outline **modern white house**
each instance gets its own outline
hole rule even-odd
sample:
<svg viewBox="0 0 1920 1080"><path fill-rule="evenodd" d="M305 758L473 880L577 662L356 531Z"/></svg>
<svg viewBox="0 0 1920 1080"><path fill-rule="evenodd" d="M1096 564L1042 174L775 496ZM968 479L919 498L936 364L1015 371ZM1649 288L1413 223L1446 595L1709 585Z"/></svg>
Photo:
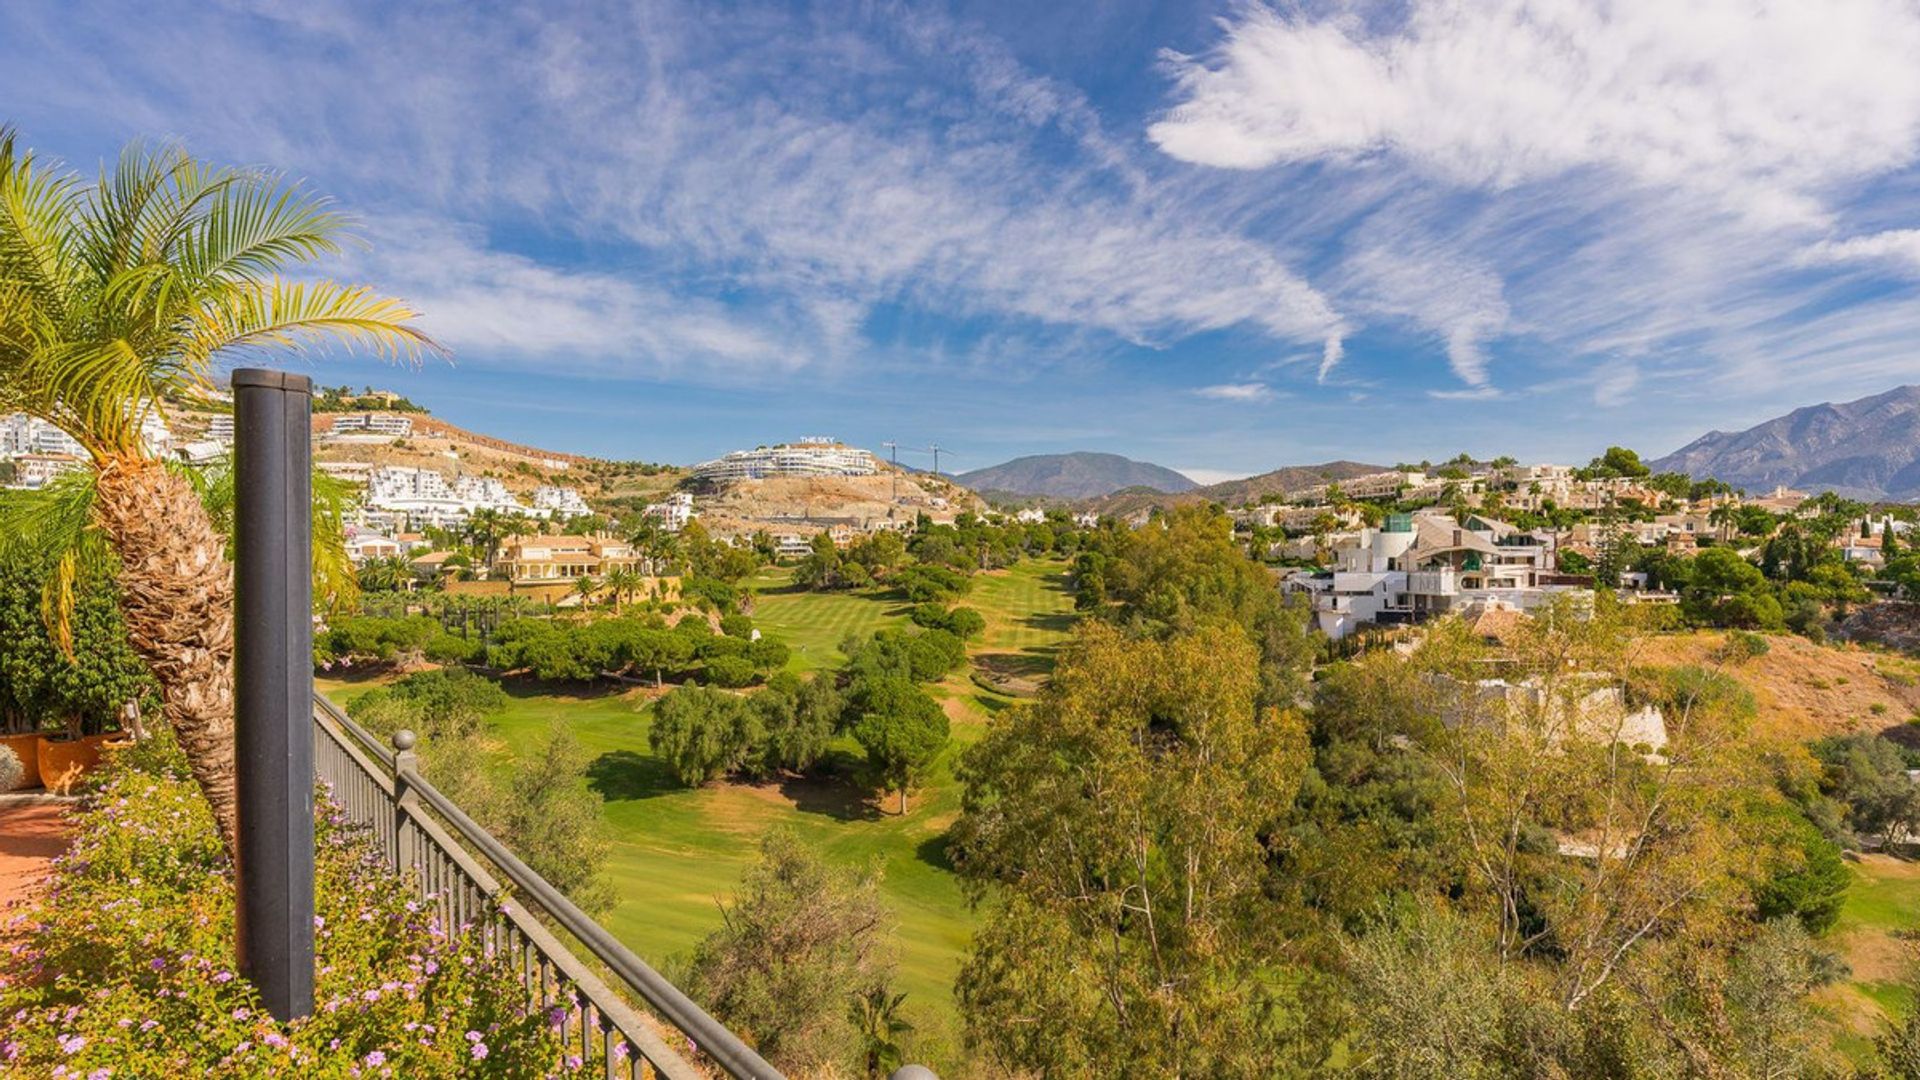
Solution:
<svg viewBox="0 0 1920 1080"><path fill-rule="evenodd" d="M1461 521L1440 513L1389 514L1379 528L1363 528L1342 537L1354 542L1334 547L1335 564L1327 570L1295 572L1283 581L1282 588L1310 596L1317 626L1331 638L1342 639L1368 624L1412 623L1450 612L1468 614L1495 605L1525 611L1541 607L1568 593L1586 591L1580 579L1555 574L1551 541L1477 515Z"/></svg>

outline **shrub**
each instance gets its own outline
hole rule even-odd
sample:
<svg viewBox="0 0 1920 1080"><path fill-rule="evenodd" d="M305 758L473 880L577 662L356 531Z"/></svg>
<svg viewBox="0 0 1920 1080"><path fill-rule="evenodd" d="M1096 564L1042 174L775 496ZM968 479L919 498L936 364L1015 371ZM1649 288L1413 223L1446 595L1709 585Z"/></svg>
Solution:
<svg viewBox="0 0 1920 1080"><path fill-rule="evenodd" d="M647 735L651 752L666 759L677 780L694 787L726 775L740 768L761 740L758 717L743 697L717 690L697 687L682 687L662 697L654 706L654 718Z"/></svg>
<svg viewBox="0 0 1920 1080"><path fill-rule="evenodd" d="M485 658L485 645L478 639L469 639L448 633L441 633L428 640L422 651L428 660L444 664L461 664L475 662Z"/></svg>
<svg viewBox="0 0 1920 1080"><path fill-rule="evenodd" d="M1770 651L1771 645L1763 635L1743 630L1734 630L1729 633L1723 643L1715 649L1714 658L1722 662L1735 664L1766 655Z"/></svg>
<svg viewBox="0 0 1920 1080"><path fill-rule="evenodd" d="M721 633L730 637L745 639L750 638L753 630L751 617L739 614L731 614L722 617L720 621Z"/></svg>
<svg viewBox="0 0 1920 1080"><path fill-rule="evenodd" d="M707 661L705 667L706 677L716 686L732 688L746 687L753 682L757 674L754 664L747 657L727 655L715 657Z"/></svg>
<svg viewBox="0 0 1920 1080"><path fill-rule="evenodd" d="M396 883L363 833L323 798L317 827L315 1012L311 1017L282 1026L264 1011L251 983L236 974L232 880L225 853L196 787L186 778L134 769L128 755L115 755L86 806L76 814L73 852L57 861L51 887L15 924L16 945L0 955L0 1014L10 1017L0 1050L10 1075L275 1077L356 1075L533 1077L595 1075L592 1063L573 1059L504 954L491 954L474 934L445 932L432 912Z"/></svg>

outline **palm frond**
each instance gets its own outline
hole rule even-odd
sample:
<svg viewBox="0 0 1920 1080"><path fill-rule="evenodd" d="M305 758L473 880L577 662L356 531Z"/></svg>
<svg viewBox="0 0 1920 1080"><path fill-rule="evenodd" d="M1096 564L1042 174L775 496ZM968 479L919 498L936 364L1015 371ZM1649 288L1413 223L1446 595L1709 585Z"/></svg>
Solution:
<svg viewBox="0 0 1920 1080"><path fill-rule="evenodd" d="M208 296L196 314L192 334L182 354L187 367L203 371L214 353L275 347L301 351L329 338L371 348L385 359L415 361L424 353L441 351L439 346L410 323L418 314L399 300L380 296L368 288L327 281L295 282L277 278L262 283L236 282Z"/></svg>
<svg viewBox="0 0 1920 1080"><path fill-rule="evenodd" d="M31 151L18 150L16 134L11 128L0 128L0 283L27 296L56 319L67 311L77 273L77 247L71 224L82 193L77 176L54 165L42 164ZM0 352L0 374L4 374L9 358ZM0 317L10 324L14 316Z"/></svg>
<svg viewBox="0 0 1920 1080"><path fill-rule="evenodd" d="M0 559L37 561L50 559L53 569L44 585L41 606L43 621L56 644L71 657L72 619L76 587L113 573L118 563L105 537L94 523L95 475L90 469L62 473L40 489L0 492Z"/></svg>
<svg viewBox="0 0 1920 1080"><path fill-rule="evenodd" d="M312 592L319 611L331 615L354 609L359 593L356 572L346 548L345 515L353 497L353 485L315 468L311 475L311 522ZM235 503L234 475L229 461L224 459L201 466L174 464L169 467L189 481L217 531L227 539L227 557L233 558L233 527Z"/></svg>
<svg viewBox="0 0 1920 1080"><path fill-rule="evenodd" d="M252 173L218 193L180 238L180 263L186 273L198 281L231 280L264 283L285 265L308 262L339 249L338 237L346 230L348 220L326 201L303 190L296 184L286 186L276 174Z"/></svg>

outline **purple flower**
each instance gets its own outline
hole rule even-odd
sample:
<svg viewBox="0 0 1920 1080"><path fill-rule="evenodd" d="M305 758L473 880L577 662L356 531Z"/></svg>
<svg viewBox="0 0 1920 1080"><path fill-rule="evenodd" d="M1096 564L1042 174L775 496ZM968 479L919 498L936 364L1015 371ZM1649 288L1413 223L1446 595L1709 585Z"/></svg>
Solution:
<svg viewBox="0 0 1920 1080"><path fill-rule="evenodd" d="M86 1038L77 1034L67 1034L59 1036L57 1042L62 1052L70 1055L76 1053L86 1045Z"/></svg>
<svg viewBox="0 0 1920 1080"><path fill-rule="evenodd" d="M471 1053L474 1060L481 1060L487 1057L489 1051L487 1045L483 1042L474 1042Z"/></svg>
<svg viewBox="0 0 1920 1080"><path fill-rule="evenodd" d="M231 971L221 970L213 976L213 981L218 984L223 984L232 980L234 976Z"/></svg>
<svg viewBox="0 0 1920 1080"><path fill-rule="evenodd" d="M386 1060L386 1054L382 1051L377 1049L368 1053L363 1060L366 1065L370 1067L377 1067L383 1065Z"/></svg>

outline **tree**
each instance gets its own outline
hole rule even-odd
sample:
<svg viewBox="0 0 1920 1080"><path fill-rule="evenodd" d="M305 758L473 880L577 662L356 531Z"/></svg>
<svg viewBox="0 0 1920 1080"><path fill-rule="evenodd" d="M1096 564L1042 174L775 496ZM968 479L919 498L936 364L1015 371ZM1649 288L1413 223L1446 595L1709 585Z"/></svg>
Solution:
<svg viewBox="0 0 1920 1080"><path fill-rule="evenodd" d="M160 686L163 709L230 845L235 829L233 783L232 584L223 543L192 485L146 452L140 426L170 396L209 388L217 359L241 350L299 346L325 337L371 348L389 357L414 356L432 343L411 325L414 312L363 287L284 277L283 272L336 250L347 221L321 200L269 173L204 167L176 147L129 146L115 169L92 184L18 146L13 130L0 135L0 296L0 406L51 421L82 445L95 475L94 520L121 561L122 604L130 639Z"/></svg>
<svg viewBox="0 0 1920 1080"><path fill-rule="evenodd" d="M864 681L855 691L854 706L861 710L851 729L885 787L899 791L899 811L903 816L908 810L908 790L945 747L949 736L949 720L938 702L907 679L882 677Z"/></svg>
<svg viewBox="0 0 1920 1080"><path fill-rule="evenodd" d="M648 738L653 753L666 759L676 778L688 786L698 786L731 773L742 766L762 740L758 725L759 718L745 698L719 690L684 685L656 701Z"/></svg>
<svg viewBox="0 0 1920 1080"><path fill-rule="evenodd" d="M803 773L823 757L840 719L844 702L831 677L818 674L806 680L790 672L780 672L769 678L765 689L752 698L752 705L759 713L764 741L753 763L756 771L763 774L782 769Z"/></svg>
<svg viewBox="0 0 1920 1080"><path fill-rule="evenodd" d="M970 1047L1008 1070L1046 1075L1109 1075L1123 1071L1182 1076L1263 1077L1324 1062L1326 1047L1292 1009L1296 988L1259 915L1268 851L1263 842L1295 796L1308 760L1305 728L1299 715L1261 707L1257 650L1237 627L1212 622L1159 640L1091 622L1081 626L1040 698L1000 712L963 760L964 809L949 842L956 864L977 895L996 897L957 983Z"/></svg>
<svg viewBox="0 0 1920 1080"><path fill-rule="evenodd" d="M584 612L602 589L601 583L591 575L584 574L575 579L570 591L574 596L578 597L580 609Z"/></svg>
<svg viewBox="0 0 1920 1080"><path fill-rule="evenodd" d="M812 1072L826 1065L850 1063L864 1050L849 1014L864 998L885 993L893 962L883 946L890 924L878 891L877 871L856 874L829 866L786 831L773 831L761 840L759 860L747 871L731 904L721 905L722 926L697 944L689 967L686 991L731 1027L752 1033L758 1049L771 1063L789 1073Z"/></svg>
<svg viewBox="0 0 1920 1080"><path fill-rule="evenodd" d="M610 910L617 896L602 871L610 849L601 819L601 798L585 786L582 778L589 760L565 722L556 720L529 760L519 764L508 782L503 809L498 813L502 841L529 866L587 912L597 914Z"/></svg>

